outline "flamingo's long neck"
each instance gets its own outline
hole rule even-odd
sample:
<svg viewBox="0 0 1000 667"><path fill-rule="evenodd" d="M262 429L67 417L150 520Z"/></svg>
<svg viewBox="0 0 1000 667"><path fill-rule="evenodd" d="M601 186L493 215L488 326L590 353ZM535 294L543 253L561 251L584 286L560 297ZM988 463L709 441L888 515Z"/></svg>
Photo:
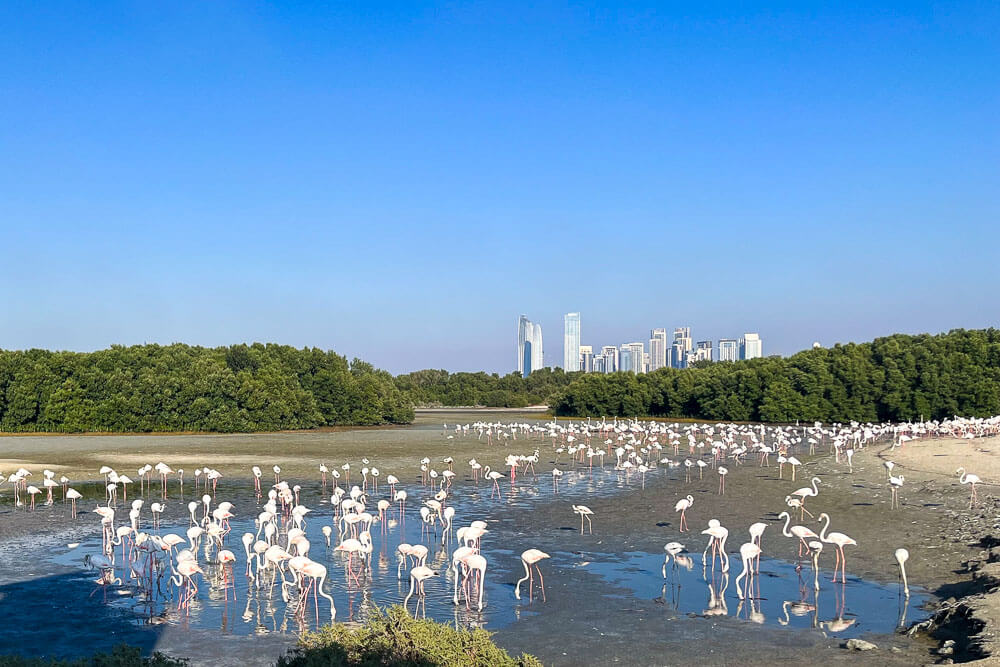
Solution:
<svg viewBox="0 0 1000 667"><path fill-rule="evenodd" d="M825 523L820 535L820 542L829 542L826 538L826 533L828 529L830 522L830 518L828 514L825 519Z"/></svg>
<svg viewBox="0 0 1000 667"><path fill-rule="evenodd" d="M786 514L786 520L785 524L783 528L783 535L790 538L795 536L789 532L790 516L787 512Z"/></svg>

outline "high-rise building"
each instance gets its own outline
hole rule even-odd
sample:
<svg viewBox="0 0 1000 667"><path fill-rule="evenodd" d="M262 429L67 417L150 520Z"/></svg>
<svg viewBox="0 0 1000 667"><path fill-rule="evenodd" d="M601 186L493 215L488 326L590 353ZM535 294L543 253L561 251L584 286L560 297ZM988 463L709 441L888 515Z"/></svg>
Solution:
<svg viewBox="0 0 1000 667"><path fill-rule="evenodd" d="M713 361L713 346L711 341L698 341L696 349L696 360L701 361Z"/></svg>
<svg viewBox="0 0 1000 667"><path fill-rule="evenodd" d="M673 368L686 368L687 354L683 340L674 340L671 346L671 364Z"/></svg>
<svg viewBox="0 0 1000 667"><path fill-rule="evenodd" d="M596 373L605 373L605 357L602 355L597 355L593 357L593 362L592 371Z"/></svg>
<svg viewBox="0 0 1000 667"><path fill-rule="evenodd" d="M652 329L649 343L650 347L649 357L650 357L649 369L651 372L668 365L668 355L667 332L665 328Z"/></svg>
<svg viewBox="0 0 1000 667"><path fill-rule="evenodd" d="M758 333L745 333L739 342L740 352L740 359L751 359L763 357L762 341Z"/></svg>
<svg viewBox="0 0 1000 667"><path fill-rule="evenodd" d="M543 357L542 334L541 326L528 320L525 315L521 315L518 322L518 331L517 368L522 377L526 377L533 371L543 367Z"/></svg>
<svg viewBox="0 0 1000 667"><path fill-rule="evenodd" d="M580 370L589 373L594 371L594 357L592 349L592 346L588 345L584 346L582 344L579 349Z"/></svg>
<svg viewBox="0 0 1000 667"><path fill-rule="evenodd" d="M636 372L633 367L632 350L626 345L622 345L619 351L619 365L618 370L622 372Z"/></svg>
<svg viewBox="0 0 1000 667"><path fill-rule="evenodd" d="M565 372L572 372L581 370L580 362L581 321L579 312L567 313L564 317L564 354L563 367Z"/></svg>
<svg viewBox="0 0 1000 667"><path fill-rule="evenodd" d="M647 352L643 352L643 361L644 373L648 373L650 368L650 354Z"/></svg>
<svg viewBox="0 0 1000 667"><path fill-rule="evenodd" d="M601 355L604 360L604 368L603 372L608 373L618 372L619 368L619 352L617 347L613 346L603 346L602 349Z"/></svg>
<svg viewBox="0 0 1000 667"><path fill-rule="evenodd" d="M737 339L720 339L718 347L719 351L718 357L719 361L737 361L739 358L739 345Z"/></svg>
<svg viewBox="0 0 1000 667"><path fill-rule="evenodd" d="M673 355L674 367L679 368L687 368L688 354L692 349L692 340L690 331L690 327L679 327L674 329L674 337L672 346L673 350Z"/></svg>
<svg viewBox="0 0 1000 667"><path fill-rule="evenodd" d="M645 373L644 356L645 358L644 344L640 342L635 342L622 345L622 350L628 349L630 353L631 366L628 370L636 374ZM624 367L622 370L626 370Z"/></svg>

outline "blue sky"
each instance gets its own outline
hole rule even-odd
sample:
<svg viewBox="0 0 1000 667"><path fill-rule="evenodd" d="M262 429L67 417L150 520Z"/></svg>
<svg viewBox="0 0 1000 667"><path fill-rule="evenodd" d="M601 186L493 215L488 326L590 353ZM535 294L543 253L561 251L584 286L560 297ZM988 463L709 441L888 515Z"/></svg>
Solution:
<svg viewBox="0 0 1000 667"><path fill-rule="evenodd" d="M428 367L506 372L515 366L516 317L523 312L544 326L547 364L562 361L562 313L583 312L583 343L598 346L647 339L650 327L690 325L697 340L760 330L767 353L790 354L813 343L869 339L886 333L997 326L1000 305L1000 5L981 3L397 3L11 3L0 7L0 348L88 349L151 341L215 345L260 340L331 348L398 372Z"/></svg>

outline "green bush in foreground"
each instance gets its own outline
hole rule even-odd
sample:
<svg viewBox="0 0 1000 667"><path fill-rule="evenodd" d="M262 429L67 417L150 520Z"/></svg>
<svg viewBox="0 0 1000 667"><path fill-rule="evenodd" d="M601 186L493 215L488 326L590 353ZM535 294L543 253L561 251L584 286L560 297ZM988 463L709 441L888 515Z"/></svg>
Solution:
<svg viewBox="0 0 1000 667"><path fill-rule="evenodd" d="M0 667L184 667L188 661L170 658L159 653L154 653L150 658L143 658L139 648L122 645L115 647L110 654L97 654L88 658L69 660L55 660L14 656L0 656Z"/></svg>
<svg viewBox="0 0 1000 667"><path fill-rule="evenodd" d="M278 667L345 667L385 665L399 667L442 665L450 667L541 667L541 662L529 654L514 658L490 640L491 633L481 629L469 631L453 629L449 626L429 620L414 620L402 607L396 606L384 612L378 611L362 627L353 629L341 624L323 627L319 631L305 634L291 653L278 661Z"/></svg>

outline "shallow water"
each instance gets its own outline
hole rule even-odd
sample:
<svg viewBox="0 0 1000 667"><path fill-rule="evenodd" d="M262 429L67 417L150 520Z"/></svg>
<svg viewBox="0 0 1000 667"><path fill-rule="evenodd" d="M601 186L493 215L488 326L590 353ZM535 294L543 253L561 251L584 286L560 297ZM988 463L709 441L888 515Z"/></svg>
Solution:
<svg viewBox="0 0 1000 667"><path fill-rule="evenodd" d="M564 569L575 569L601 579L628 595L656 600L682 614L711 616L726 615L756 623L806 629L815 628L846 638L868 633L891 633L899 623L902 604L898 588L850 577L845 585L829 583L830 572L821 572L821 591L816 595L809 561L797 572L795 564L764 557L752 599L738 600L736 578L741 570L738 554L732 554L729 574L703 563L701 552L689 554L691 570L671 564L662 578L663 554L589 550L582 553L556 552L541 565L549 583ZM409 599L409 609L418 615L464 627L501 628L544 611L543 601L529 601L525 584L521 602L514 598L512 584L524 573L517 552L500 546L514 538L501 519L488 522L490 532L482 541L482 552L489 563L481 612L475 592L470 607L454 604L454 572L447 566L457 542L440 528L430 530L418 516L417 498L431 496L431 488L408 486L410 498L402 521L395 504L384 522L374 524L371 566L363 573L348 576L346 554L334 550L337 534L328 548L320 527L332 524L331 505L321 491L303 492L302 503L313 508L304 526L311 546L308 556L326 565L330 573L325 590L335 598L337 621L363 621L375 605L403 604L411 586L405 569L398 579L396 549L401 542L428 546L428 565L442 575L425 583L426 597ZM239 556L237 564L225 573L237 590L223 593L223 567L215 562L215 551L205 540L198 555L207 576L191 609L177 609L177 589L163 576L155 599L148 603L133 595L129 586L99 592L108 606L135 624L168 624L214 630L237 636L301 632L330 621L330 604L322 597L318 609L310 599L306 612L299 613L295 588L288 586L289 603L283 602L280 576L257 587L245 574L246 560L239 536L257 530L251 518L261 510L248 488L218 494L237 502L226 546ZM501 506L505 512L530 512L535 504L553 500L551 480L521 475L516 482L501 484L502 500L491 499L492 484L458 482L450 499L460 526L477 519L488 520ZM609 468L567 473L557 494L562 501L611 494L639 482ZM99 536L49 557L54 564L80 566L79 580L94 579L97 573L81 568L84 554L101 552ZM189 521L164 522L156 533L185 535ZM909 621L919 618L926 597L918 592L910 598ZM116 576L128 579L118 547ZM648 476L646 484L658 483L664 472ZM188 498L167 501L183 507ZM596 606L608 602L603 598L592 601ZM691 543L705 541L699 534Z"/></svg>

